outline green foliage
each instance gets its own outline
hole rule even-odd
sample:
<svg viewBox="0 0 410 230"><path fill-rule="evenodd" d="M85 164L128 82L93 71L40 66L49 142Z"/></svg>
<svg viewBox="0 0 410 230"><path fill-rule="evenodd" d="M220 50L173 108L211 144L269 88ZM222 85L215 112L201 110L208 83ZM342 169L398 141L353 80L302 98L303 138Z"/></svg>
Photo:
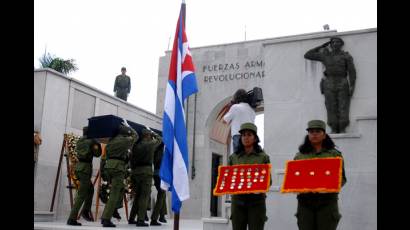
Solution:
<svg viewBox="0 0 410 230"><path fill-rule="evenodd" d="M65 60L61 58L53 56L48 53L42 56L39 60L40 63L42 68L50 68L64 74L68 74L78 69L75 63L75 59L69 59Z"/></svg>

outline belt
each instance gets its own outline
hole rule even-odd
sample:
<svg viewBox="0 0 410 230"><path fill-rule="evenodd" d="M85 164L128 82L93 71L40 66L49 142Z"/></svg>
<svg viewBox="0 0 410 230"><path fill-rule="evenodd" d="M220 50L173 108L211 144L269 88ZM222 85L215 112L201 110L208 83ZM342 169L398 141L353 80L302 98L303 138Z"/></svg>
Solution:
<svg viewBox="0 0 410 230"><path fill-rule="evenodd" d="M126 160L122 158L118 157L108 157L107 160L116 159L116 160L120 160L126 162Z"/></svg>
<svg viewBox="0 0 410 230"><path fill-rule="evenodd" d="M131 165L131 169L134 170L144 168L146 167L147 169L149 167L151 170L152 166L150 165Z"/></svg>

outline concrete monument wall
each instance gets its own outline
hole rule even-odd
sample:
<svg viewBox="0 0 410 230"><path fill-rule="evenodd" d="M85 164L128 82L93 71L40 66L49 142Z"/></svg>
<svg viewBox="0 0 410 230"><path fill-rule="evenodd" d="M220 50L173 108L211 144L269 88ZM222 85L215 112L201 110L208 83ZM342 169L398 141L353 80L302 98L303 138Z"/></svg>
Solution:
<svg viewBox="0 0 410 230"><path fill-rule="evenodd" d="M34 206L35 220L46 220L61 219L65 220L68 216L70 210L69 193L66 187L68 185L65 158L63 160L56 195L53 212L49 212L52 198L64 133L73 133L77 135L82 135L82 127L88 124L88 118L95 116L112 114L140 124L146 125L162 131L162 119L158 116L135 106L129 103L101 91L93 87L50 69L39 69L34 71L34 127L37 127L41 133L43 142L39 149L39 156L35 174L34 201ZM94 159L93 164L93 176L96 176L100 160ZM92 210L95 211L95 195ZM104 206L102 205L99 210L100 215ZM75 198L75 189L72 194Z"/></svg>
<svg viewBox="0 0 410 230"><path fill-rule="evenodd" d="M274 176L272 192L268 196L267 202L272 204L268 212L269 222L280 229L297 229L295 215L296 209L296 199L294 194L282 194L278 192L283 179L283 170L286 160L292 159L303 139L306 134L305 130L307 121L313 119L320 119L327 120L323 96L320 92L319 83L323 75L323 65L319 62L314 62L303 58L304 52L329 40L327 35L308 38L297 38L286 41L272 41L264 44L264 59L266 63L266 75L275 77L265 79L264 95L265 99L265 148L270 154ZM377 31L373 29L331 34L341 37L345 43L343 50L348 51L353 57L357 73L356 89L351 101L350 112L350 123L345 134L330 134L344 157L347 181L340 194L340 209L342 216L338 229L376 229L377 198L377 135Z"/></svg>
<svg viewBox="0 0 410 230"><path fill-rule="evenodd" d="M339 33L335 31L329 31L268 39L195 48L190 48L195 65L199 91L196 95L189 98L186 105L190 168L189 173L191 198L183 203L181 218L204 218L204 229L230 229L229 217L230 213L229 203L225 203L226 197L221 197L219 203L218 217L210 217L211 179L211 168L212 152L223 156L223 164L227 163L227 146L210 139L209 135L218 112L238 88L249 90L256 86L262 87L264 96L264 129L265 151L271 156L273 184L267 195L268 221L266 225L273 229L296 230L296 195L278 193L282 182L285 161L293 158L306 133L305 129L307 121L313 119L326 119L326 112L323 95L320 94L319 83L324 71L321 63L307 60L303 57L305 52L329 40L329 36L340 36L345 42L343 49L353 56L357 74L356 89L350 105L350 122L345 134L331 134L345 158L347 182L340 195L340 209L342 216L339 229L376 229L377 197L376 183L377 169L377 70L377 28ZM158 78L157 115L162 116L164 96L170 58L170 51L160 58Z"/></svg>

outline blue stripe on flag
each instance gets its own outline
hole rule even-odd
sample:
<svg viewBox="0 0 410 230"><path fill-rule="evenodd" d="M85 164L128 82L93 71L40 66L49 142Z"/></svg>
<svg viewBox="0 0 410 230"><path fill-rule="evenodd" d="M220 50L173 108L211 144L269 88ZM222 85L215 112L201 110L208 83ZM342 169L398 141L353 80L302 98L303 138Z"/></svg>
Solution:
<svg viewBox="0 0 410 230"><path fill-rule="evenodd" d="M197 92L198 91L196 77L194 73L191 73L184 77L183 81L182 82L182 90L183 88L182 94L183 100L184 102L186 98L192 94Z"/></svg>

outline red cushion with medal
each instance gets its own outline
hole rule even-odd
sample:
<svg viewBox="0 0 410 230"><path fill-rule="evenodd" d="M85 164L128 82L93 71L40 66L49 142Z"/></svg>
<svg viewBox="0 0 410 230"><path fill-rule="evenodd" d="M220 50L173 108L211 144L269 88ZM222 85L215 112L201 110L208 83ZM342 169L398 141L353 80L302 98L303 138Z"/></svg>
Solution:
<svg viewBox="0 0 410 230"><path fill-rule="evenodd" d="M242 194L262 192L266 192L269 190L270 182L270 176L271 164L242 164L244 165L224 166L219 166L218 171L218 177L216 185L212 193L216 196L227 194Z"/></svg>
<svg viewBox="0 0 410 230"><path fill-rule="evenodd" d="M293 192L299 193L314 192L330 193L331 192L339 192L341 187L342 177L342 158L338 157L331 157L327 158L318 158L299 160L287 161L286 165L284 181L281 190L282 193Z"/></svg>

